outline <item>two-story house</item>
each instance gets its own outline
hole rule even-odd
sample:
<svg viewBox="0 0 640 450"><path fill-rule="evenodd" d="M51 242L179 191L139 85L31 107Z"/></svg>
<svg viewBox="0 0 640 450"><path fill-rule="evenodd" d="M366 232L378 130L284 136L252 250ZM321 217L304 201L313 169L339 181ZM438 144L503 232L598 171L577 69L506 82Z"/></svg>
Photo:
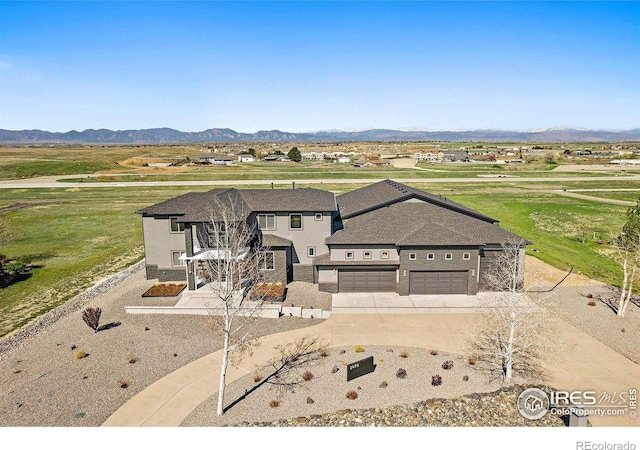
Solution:
<svg viewBox="0 0 640 450"><path fill-rule="evenodd" d="M255 226L256 239L265 255L264 279L281 282L302 281L318 284L320 290L330 292L397 292L402 295L417 294L473 294L487 288L486 277L492 258L504 243L520 238L499 227L496 220L450 200L390 180L386 180L339 196L317 189L214 189L207 192L186 194L140 210L143 222L147 278L163 281L187 280L189 290L197 289L204 282L198 278L198 263L211 256L207 245L207 224L216 218L210 207L222 200L242 207L247 222ZM524 264L524 240L523 244L521 272Z"/></svg>

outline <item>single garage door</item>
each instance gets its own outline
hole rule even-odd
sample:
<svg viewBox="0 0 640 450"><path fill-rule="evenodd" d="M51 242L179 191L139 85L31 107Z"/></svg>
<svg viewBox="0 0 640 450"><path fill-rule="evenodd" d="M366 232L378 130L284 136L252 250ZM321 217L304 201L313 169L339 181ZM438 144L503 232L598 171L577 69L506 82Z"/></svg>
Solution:
<svg viewBox="0 0 640 450"><path fill-rule="evenodd" d="M468 271L424 272L411 271L410 274L410 294L420 295L441 294L467 294Z"/></svg>
<svg viewBox="0 0 640 450"><path fill-rule="evenodd" d="M341 269L339 272L339 292L394 292L396 289L396 270L349 270Z"/></svg>

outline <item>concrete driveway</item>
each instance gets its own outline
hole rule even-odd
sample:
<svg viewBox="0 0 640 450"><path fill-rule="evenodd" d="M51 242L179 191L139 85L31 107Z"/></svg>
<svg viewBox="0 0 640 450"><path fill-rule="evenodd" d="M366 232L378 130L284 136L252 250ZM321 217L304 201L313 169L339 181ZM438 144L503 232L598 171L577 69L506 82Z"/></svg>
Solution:
<svg viewBox="0 0 640 450"><path fill-rule="evenodd" d="M442 351L464 354L467 340L478 314L334 314L328 319L315 326L262 337L260 351L243 361L239 368L230 368L227 374L227 382L231 383L266 362L276 354L275 346L306 336L315 336L325 341L329 347L357 345L393 345L409 347L437 348ZM179 426L188 414L217 391L221 352L217 351L193 362L164 377L141 392L118 409L103 425L108 426ZM563 343L557 354L549 355L547 367L552 377L548 384L559 390L592 390L598 392L619 392L638 387L640 376L640 366L566 322L561 321L557 329L557 339ZM606 417L592 416L588 418L594 426L640 426L640 420L627 414L623 416L612 416Z"/></svg>
<svg viewBox="0 0 640 450"><path fill-rule="evenodd" d="M414 295L404 296L391 292L381 293L340 293L332 295L332 314L435 314L475 313L481 312L483 307L491 303L495 297L495 293L483 292L473 295Z"/></svg>

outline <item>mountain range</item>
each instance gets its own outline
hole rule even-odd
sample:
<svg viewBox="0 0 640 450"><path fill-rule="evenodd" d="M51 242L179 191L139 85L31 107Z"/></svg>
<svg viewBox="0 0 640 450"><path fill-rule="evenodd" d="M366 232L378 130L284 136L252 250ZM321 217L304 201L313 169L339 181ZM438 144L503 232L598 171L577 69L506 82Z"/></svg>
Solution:
<svg viewBox="0 0 640 450"><path fill-rule="evenodd" d="M386 129L374 129L362 131L325 131L302 133L293 133L276 130L242 133L226 128L214 128L198 132L183 132L169 128L155 128L151 129L129 130L90 129L82 131L73 130L65 133L36 130L26 130L16 131L0 129L0 144L52 144L56 143L79 144L167 144L213 142L338 142L361 141L438 141L461 142L600 142L640 141L640 128L622 131L590 130L567 128L557 128L533 131L482 130L460 131L406 131Z"/></svg>

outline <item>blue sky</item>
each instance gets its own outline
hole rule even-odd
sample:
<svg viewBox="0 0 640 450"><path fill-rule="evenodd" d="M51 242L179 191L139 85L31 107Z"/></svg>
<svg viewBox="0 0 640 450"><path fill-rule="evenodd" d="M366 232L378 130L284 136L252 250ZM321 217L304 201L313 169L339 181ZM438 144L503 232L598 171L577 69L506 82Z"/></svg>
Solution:
<svg viewBox="0 0 640 450"><path fill-rule="evenodd" d="M453 130L485 128L523 130L563 126L619 130L640 127L640 2L273 2L0 2L0 128L62 131L101 128L117 129L170 127L189 132L222 126L249 133L264 129L299 131L379 128Z"/></svg>

